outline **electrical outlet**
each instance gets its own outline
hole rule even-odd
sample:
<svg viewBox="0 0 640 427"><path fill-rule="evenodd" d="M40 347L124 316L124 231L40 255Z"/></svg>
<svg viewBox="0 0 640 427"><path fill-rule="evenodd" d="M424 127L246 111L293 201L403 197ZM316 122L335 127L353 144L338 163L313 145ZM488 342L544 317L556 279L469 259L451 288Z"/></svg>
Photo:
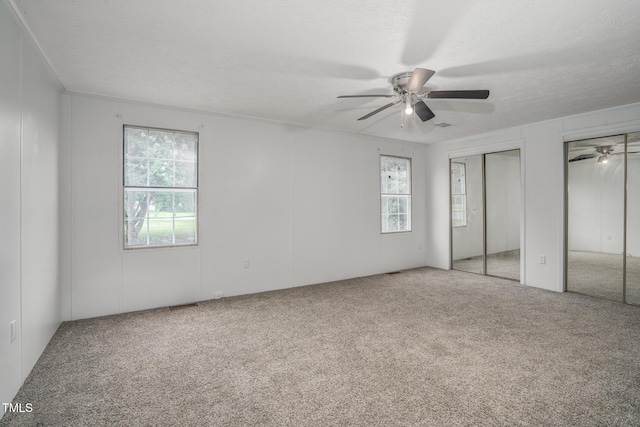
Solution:
<svg viewBox="0 0 640 427"><path fill-rule="evenodd" d="M539 258L539 264L546 264L546 256L542 255L540 255Z"/></svg>
<svg viewBox="0 0 640 427"><path fill-rule="evenodd" d="M11 343L13 343L16 339L16 321L14 320L10 323L11 333L10 335L11 339Z"/></svg>
<svg viewBox="0 0 640 427"><path fill-rule="evenodd" d="M612 240L612 235L610 234L607 235L607 240Z"/></svg>
<svg viewBox="0 0 640 427"><path fill-rule="evenodd" d="M214 299L219 299L223 297L224 295L224 293L222 292L215 292L214 295Z"/></svg>
<svg viewBox="0 0 640 427"><path fill-rule="evenodd" d="M249 259L245 259L244 261L243 259L243 267L244 269L248 269L250 266L250 261Z"/></svg>

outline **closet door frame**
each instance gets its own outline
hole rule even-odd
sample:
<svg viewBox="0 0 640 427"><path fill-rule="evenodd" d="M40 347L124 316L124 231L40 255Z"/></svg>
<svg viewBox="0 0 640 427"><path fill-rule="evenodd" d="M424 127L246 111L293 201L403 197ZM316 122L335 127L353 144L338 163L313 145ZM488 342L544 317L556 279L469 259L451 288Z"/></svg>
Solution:
<svg viewBox="0 0 640 427"><path fill-rule="evenodd" d="M520 234L519 238L520 244L520 268L519 279L515 279L501 276L494 276L516 281L522 284L525 284L525 237L524 233L525 227L525 211L524 176L525 176L523 156L524 150L524 145L523 141L516 141L502 144L498 144L494 147L477 150L458 150L449 153L448 171L449 175L449 246L449 268L453 269L454 258L452 196L452 163L457 160L465 157L480 156L481 160L481 177L482 181L481 188L482 212L482 273L471 273L478 274L487 275L487 219L486 215L487 211L486 192L486 155L497 154L509 151L518 151L519 166L520 174Z"/></svg>
<svg viewBox="0 0 640 427"><path fill-rule="evenodd" d="M597 136L565 139L563 143L564 147L564 222L564 257L563 292L581 293L568 289L568 275L569 265L568 261L569 245L569 145L574 142L584 141L606 137L624 136L623 172L623 205L622 209L623 215L622 250L622 291L621 300L613 300L627 304L640 306L640 304L632 303L627 301L627 264L628 214L628 152L629 134L638 132L637 131L630 131L599 134ZM592 297L606 299L606 297L596 295L584 294Z"/></svg>

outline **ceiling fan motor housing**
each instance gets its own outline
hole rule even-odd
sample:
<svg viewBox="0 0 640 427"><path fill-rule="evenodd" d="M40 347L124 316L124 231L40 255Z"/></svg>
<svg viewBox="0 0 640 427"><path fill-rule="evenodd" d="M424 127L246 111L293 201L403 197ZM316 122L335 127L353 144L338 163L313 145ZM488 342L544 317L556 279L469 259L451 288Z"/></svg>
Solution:
<svg viewBox="0 0 640 427"><path fill-rule="evenodd" d="M413 73L414 72L403 72L394 75L389 78L389 81L393 87L396 92L401 93L405 92L405 88L407 85Z"/></svg>
<svg viewBox="0 0 640 427"><path fill-rule="evenodd" d="M612 153L610 152L614 151L615 146L600 146L595 148L598 153L605 154Z"/></svg>

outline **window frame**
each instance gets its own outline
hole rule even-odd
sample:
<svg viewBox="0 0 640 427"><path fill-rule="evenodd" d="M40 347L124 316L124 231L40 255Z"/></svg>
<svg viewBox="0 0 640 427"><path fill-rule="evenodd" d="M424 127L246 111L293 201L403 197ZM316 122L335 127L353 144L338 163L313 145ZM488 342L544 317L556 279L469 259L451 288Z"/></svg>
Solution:
<svg viewBox="0 0 640 427"><path fill-rule="evenodd" d="M121 201L122 205L120 211L122 217L120 223L121 227L122 247L125 251L133 250L146 249L179 248L199 246L199 228L200 214L199 209L200 159L200 135L198 131L193 131L129 124L122 124L122 152L121 159L122 163L121 172L122 187L121 196ZM126 185L126 128L142 129L148 131L157 131L171 133L178 133L195 135L195 187L177 187L155 186ZM193 242L177 243L171 243L136 245L127 245L125 232L126 230L126 208L125 199L127 189L137 189L151 191L160 191L176 193L185 192L184 190L190 190L194 191L195 197L195 233ZM175 229L173 233L175 238Z"/></svg>
<svg viewBox="0 0 640 427"><path fill-rule="evenodd" d="M412 209L413 205L412 203L413 181L412 176L413 172L412 163L412 158L408 157L384 154L380 154L379 160L380 200L379 212L380 216L380 233L384 235L388 234L407 233L412 232ZM408 193L383 193L382 182L382 166L384 158L392 158L406 160L408 164L407 185L408 189ZM407 218L407 229L403 230L390 230L384 231L383 222L385 216L383 212L384 203L383 200L385 196L406 196L408 201Z"/></svg>
<svg viewBox="0 0 640 427"><path fill-rule="evenodd" d="M468 225L467 211L466 174L466 163L462 162L456 162L452 161L450 173L451 173L451 186L450 190L451 204L451 227L456 228L467 227ZM454 225L453 219L453 215L454 209L453 210L454 202L453 204L454 197L462 197L463 202L462 205L463 206L462 210L464 223L461 225ZM462 189L463 193L454 193L454 175L453 177L454 170L453 165L455 164L462 165L462 175L464 178L464 185Z"/></svg>

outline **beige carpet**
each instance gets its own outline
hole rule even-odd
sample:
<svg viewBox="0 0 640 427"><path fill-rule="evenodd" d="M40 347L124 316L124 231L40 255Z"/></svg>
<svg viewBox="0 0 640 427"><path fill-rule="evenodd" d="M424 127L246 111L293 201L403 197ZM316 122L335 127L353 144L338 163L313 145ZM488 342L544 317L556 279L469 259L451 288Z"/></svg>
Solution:
<svg viewBox="0 0 640 427"><path fill-rule="evenodd" d="M623 260L622 255L581 251L568 251L567 289L570 291L622 301L623 289L623 281L622 268ZM640 305L640 258L627 256L626 297L627 302Z"/></svg>
<svg viewBox="0 0 640 427"><path fill-rule="evenodd" d="M514 250L506 251L487 255L487 274L494 276L520 281L520 248ZM483 268L482 264L483 260L482 256L478 256L453 261L453 268L457 270L481 274Z"/></svg>
<svg viewBox="0 0 640 427"><path fill-rule="evenodd" d="M569 293L561 294L525 287L511 281L463 273L422 268L391 275L380 275L338 282L204 302L197 307L173 311L163 309L63 323L14 400L33 404L33 413L5 414L0 426L144 425L287 426L408 426L417 425L450 426L493 425L499 426L640 425L640 307Z"/></svg>
<svg viewBox="0 0 640 427"><path fill-rule="evenodd" d="M568 291L619 301L623 301L622 255L582 251L569 251L568 256L567 287ZM519 280L520 272L520 250L514 250L488 255L487 260L487 274L494 276ZM626 294L626 303L640 305L640 257L627 257ZM453 261L453 268L457 270L482 274L482 256Z"/></svg>

